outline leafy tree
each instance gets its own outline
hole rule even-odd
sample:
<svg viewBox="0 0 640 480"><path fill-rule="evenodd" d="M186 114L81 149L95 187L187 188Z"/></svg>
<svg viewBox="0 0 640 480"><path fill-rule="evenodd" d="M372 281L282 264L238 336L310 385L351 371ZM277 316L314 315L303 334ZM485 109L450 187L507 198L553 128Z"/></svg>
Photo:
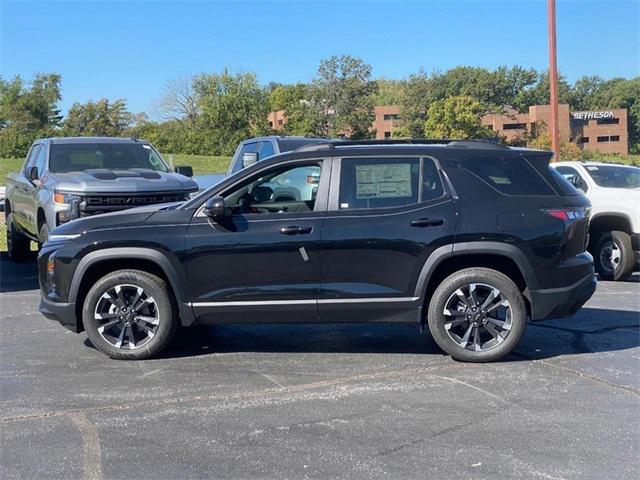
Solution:
<svg viewBox="0 0 640 480"><path fill-rule="evenodd" d="M574 83L570 90L570 104L573 109L578 110L587 110L602 107L600 106L594 106L593 101L602 89L605 83L601 77L597 76L583 76Z"/></svg>
<svg viewBox="0 0 640 480"><path fill-rule="evenodd" d="M374 105L373 96L377 91L377 83L371 79L371 66L365 63L361 59L347 55L341 55L322 60L318 69L318 74L312 85L311 103L323 118L324 129L323 133L334 136L348 130L350 138L370 138L373 134L370 129L374 117Z"/></svg>
<svg viewBox="0 0 640 480"><path fill-rule="evenodd" d="M495 136L491 128L482 125L480 116L484 111L482 104L470 96L454 96L443 100L438 100L432 103L427 113L427 119L424 125L424 135L428 138L441 138L454 139L477 138L491 137Z"/></svg>
<svg viewBox="0 0 640 480"><path fill-rule="evenodd" d="M201 153L211 153L225 155L231 155L240 141L248 137L266 134L269 130L267 120L269 108L268 96L266 90L259 85L255 74L249 73L232 74L225 70L219 74L202 74L194 79L194 89L200 100L201 115L196 125L202 136Z"/></svg>
<svg viewBox="0 0 640 480"><path fill-rule="evenodd" d="M560 150L559 159L555 160L574 160L582 158L582 152L578 146L574 143L568 142L561 140L560 143ZM530 140L528 146L532 148L547 150L551 150L551 134L547 131L542 131L537 137Z"/></svg>
<svg viewBox="0 0 640 480"><path fill-rule="evenodd" d="M523 112L527 111L528 107L532 105L546 105L550 103L550 82L548 72L540 73L537 83L530 88L522 90L517 94L514 103L514 107ZM570 103L571 97L570 87L566 80L562 75L558 75L558 102L562 104L566 103Z"/></svg>
<svg viewBox="0 0 640 480"><path fill-rule="evenodd" d="M375 106L392 105L400 105L404 99L405 81L382 78L376 80L378 86L378 90L373 99Z"/></svg>
<svg viewBox="0 0 640 480"><path fill-rule="evenodd" d="M407 137L418 138L424 136L424 124L429 106L434 99L432 83L428 75L421 69L418 73L410 75L405 82L404 92L401 103L401 122L397 132L394 132L394 136Z"/></svg>
<svg viewBox="0 0 640 480"><path fill-rule="evenodd" d="M60 99L60 74L37 74L28 86L18 75L11 80L6 80L0 77L0 156L20 157L25 156L30 145L36 138L54 135L60 122L59 110L57 105Z"/></svg>
<svg viewBox="0 0 640 480"><path fill-rule="evenodd" d="M134 117L127 109L125 99L119 99L111 102L107 99L102 99L95 102L89 101L83 104L79 103L74 103L68 112L63 124L62 130L65 135L74 136L121 136L132 124Z"/></svg>

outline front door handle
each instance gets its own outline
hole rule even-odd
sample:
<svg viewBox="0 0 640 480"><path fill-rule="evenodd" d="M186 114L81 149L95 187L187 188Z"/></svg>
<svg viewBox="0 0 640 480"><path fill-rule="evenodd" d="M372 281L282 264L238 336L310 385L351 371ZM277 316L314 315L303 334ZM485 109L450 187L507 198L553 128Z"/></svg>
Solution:
<svg viewBox="0 0 640 480"><path fill-rule="evenodd" d="M412 220L410 223L411 226L418 227L427 227L438 226L443 225L444 221L444 219L436 219L422 218L420 219Z"/></svg>
<svg viewBox="0 0 640 480"><path fill-rule="evenodd" d="M308 234L312 232L312 227L286 226L288 227L283 227L280 229L280 233L283 234L287 235L304 234Z"/></svg>

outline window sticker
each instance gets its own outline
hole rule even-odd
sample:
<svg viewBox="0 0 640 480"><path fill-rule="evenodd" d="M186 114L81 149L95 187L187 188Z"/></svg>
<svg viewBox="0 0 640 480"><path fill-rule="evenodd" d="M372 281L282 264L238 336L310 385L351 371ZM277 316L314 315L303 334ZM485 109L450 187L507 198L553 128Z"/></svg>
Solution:
<svg viewBox="0 0 640 480"><path fill-rule="evenodd" d="M151 150L151 147L148 145L143 144L143 146L142 144L143 148Z"/></svg>
<svg viewBox="0 0 640 480"><path fill-rule="evenodd" d="M361 199L371 198L400 197L412 197L411 170L411 164L407 163L393 164L356 165L356 198Z"/></svg>
<svg viewBox="0 0 640 480"><path fill-rule="evenodd" d="M591 171L596 171L600 169L596 166L587 166L586 168Z"/></svg>

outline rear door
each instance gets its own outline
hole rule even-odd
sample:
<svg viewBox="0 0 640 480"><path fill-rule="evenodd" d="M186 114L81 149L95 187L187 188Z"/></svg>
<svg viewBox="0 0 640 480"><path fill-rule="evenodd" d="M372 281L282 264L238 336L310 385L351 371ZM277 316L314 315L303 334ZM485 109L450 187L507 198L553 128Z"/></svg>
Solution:
<svg viewBox="0 0 640 480"><path fill-rule="evenodd" d="M219 221L214 221L200 212L195 215L188 229L186 239L186 265L190 295L195 315L206 321L245 321L249 318L256 322L318 322L317 295L320 278L320 238L322 224L326 211L330 164L322 160L304 160L271 167L256 173L221 192L230 215Z"/></svg>
<svg viewBox="0 0 640 480"><path fill-rule="evenodd" d="M333 166L329 210L323 226L321 264L322 279L319 296L319 311L324 322L411 321L419 321L420 301L416 286L421 269L429 256L436 248L453 243L456 218L453 200L445 190L436 161L431 157L378 157L337 158Z"/></svg>

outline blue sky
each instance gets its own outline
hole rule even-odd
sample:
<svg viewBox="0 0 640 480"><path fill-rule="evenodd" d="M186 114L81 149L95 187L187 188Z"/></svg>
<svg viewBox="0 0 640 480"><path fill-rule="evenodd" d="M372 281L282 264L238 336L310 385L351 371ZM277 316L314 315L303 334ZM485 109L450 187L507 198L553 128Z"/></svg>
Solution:
<svg viewBox="0 0 640 480"><path fill-rule="evenodd" d="M443 70L457 65L492 66L517 64L543 69L547 68L546 0L478 1L474 0L422 1L228 1L57 1L0 0L0 73L5 77L20 75L27 79L37 72L59 72L62 77L64 111L75 101L126 98L132 112L147 110L158 96L164 83L171 78L229 68L233 71L255 71L262 83L308 81L313 77L321 58L344 53L359 56L372 65L376 77L403 78L423 67L426 71ZM558 46L559 70L571 81L585 74L596 74L606 78L617 76L629 78L640 75L640 0L557 0Z"/></svg>

